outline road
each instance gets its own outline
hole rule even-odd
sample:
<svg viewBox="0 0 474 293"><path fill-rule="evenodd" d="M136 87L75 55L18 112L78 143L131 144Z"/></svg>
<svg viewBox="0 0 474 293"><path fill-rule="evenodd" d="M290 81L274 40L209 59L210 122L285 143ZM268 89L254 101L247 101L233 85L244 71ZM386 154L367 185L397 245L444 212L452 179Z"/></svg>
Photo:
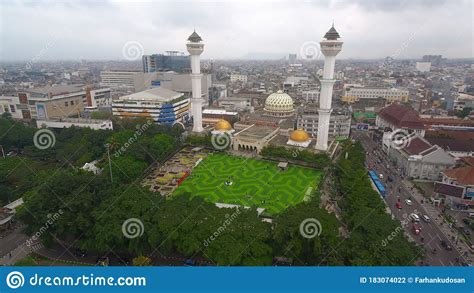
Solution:
<svg viewBox="0 0 474 293"><path fill-rule="evenodd" d="M383 174L381 181L386 189L386 195L385 202L390 209L391 213L396 219L400 220L405 230L417 244L425 248L425 257L419 265L444 266L457 266L462 265L456 260L467 261L455 248L449 251L441 246L441 241L445 241L451 245L451 241L442 232L438 225L442 219L431 219L430 223L421 219L419 223L421 227L421 232L418 236L413 233L413 224L408 215L415 213L420 216L428 214L424 206L431 205L430 203L420 200L414 197L411 190L398 171L393 166L389 166L386 154L382 152L381 145L373 141L369 132L363 131L353 131L352 138L361 142L367 153L366 160L366 166L371 169L376 171L377 174ZM396 207L398 200L401 204L401 210ZM411 206L406 203L407 199L411 199ZM387 181L389 176L394 180L391 182Z"/></svg>

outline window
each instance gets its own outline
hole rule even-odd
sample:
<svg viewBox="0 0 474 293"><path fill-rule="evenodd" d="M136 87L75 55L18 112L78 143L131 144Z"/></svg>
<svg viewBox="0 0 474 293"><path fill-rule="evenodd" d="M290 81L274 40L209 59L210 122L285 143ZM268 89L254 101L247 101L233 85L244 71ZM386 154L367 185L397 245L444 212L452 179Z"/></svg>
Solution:
<svg viewBox="0 0 474 293"><path fill-rule="evenodd" d="M75 105L74 104L74 101L71 101L71 106Z"/></svg>
<svg viewBox="0 0 474 293"><path fill-rule="evenodd" d="M15 107L14 105L10 105L10 110L13 114L14 113L16 112Z"/></svg>
<svg viewBox="0 0 474 293"><path fill-rule="evenodd" d="M66 100L65 105L65 107L68 107L68 102Z"/></svg>

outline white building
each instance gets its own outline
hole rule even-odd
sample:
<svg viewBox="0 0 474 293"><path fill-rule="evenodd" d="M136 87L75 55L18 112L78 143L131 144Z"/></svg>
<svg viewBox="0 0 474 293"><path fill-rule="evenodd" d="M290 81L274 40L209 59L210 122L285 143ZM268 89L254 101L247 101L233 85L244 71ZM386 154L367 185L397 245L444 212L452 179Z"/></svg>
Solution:
<svg viewBox="0 0 474 293"><path fill-rule="evenodd" d="M159 87L157 87L136 93L120 97L113 101L112 107L113 115L121 118L128 117L136 118L141 117L152 119L156 123L173 125L176 122L187 123L189 120L190 99L183 94Z"/></svg>
<svg viewBox="0 0 474 293"><path fill-rule="evenodd" d="M306 103L319 103L320 95L320 91L318 90L305 90L307 91L302 91L302 99L306 101Z"/></svg>
<svg viewBox="0 0 474 293"><path fill-rule="evenodd" d="M58 120L36 120L36 124L37 128L45 128L43 127L52 128L59 128L59 129L72 127L73 126L81 128L88 128L96 130L113 130L113 124L111 120L86 119L78 118L65 118Z"/></svg>
<svg viewBox="0 0 474 293"><path fill-rule="evenodd" d="M253 112L253 107L251 103L251 98L239 97L224 97L226 98L221 98L217 100L217 102L218 106L230 111L246 111Z"/></svg>
<svg viewBox="0 0 474 293"><path fill-rule="evenodd" d="M332 112L330 118L328 131L328 135L333 138L338 137L342 137L346 138L349 137L351 128L351 114L348 110L340 109ZM304 129L307 133L313 137L317 137L318 132L319 114L315 108L310 108L306 107L300 110L297 116L297 129Z"/></svg>
<svg viewBox="0 0 474 293"><path fill-rule="evenodd" d="M404 89L395 88L371 87L363 87L345 86L344 96L351 97L355 98L355 100L366 99L383 98L387 100L387 102L392 102L396 101L401 102L409 102L409 91Z"/></svg>
<svg viewBox="0 0 474 293"><path fill-rule="evenodd" d="M433 181L441 179L442 173L445 169L453 167L456 164L454 158L440 147L436 145L432 145L423 138L413 133L396 142L391 142L388 151L389 158L400 168L401 168L404 175L416 179L429 180L433 180Z"/></svg>
<svg viewBox="0 0 474 293"><path fill-rule="evenodd" d="M18 96L0 96L0 115L1 115L5 113L9 113L13 119L23 119L23 117L22 110L18 107L20 107L20 104ZM27 104L25 107L28 108Z"/></svg>
<svg viewBox="0 0 474 293"><path fill-rule="evenodd" d="M430 72L431 66L431 62L416 62L416 70L422 72Z"/></svg>
<svg viewBox="0 0 474 293"><path fill-rule="evenodd" d="M231 74L230 79L231 82L238 82L247 83L247 79L248 79L247 75L239 74Z"/></svg>

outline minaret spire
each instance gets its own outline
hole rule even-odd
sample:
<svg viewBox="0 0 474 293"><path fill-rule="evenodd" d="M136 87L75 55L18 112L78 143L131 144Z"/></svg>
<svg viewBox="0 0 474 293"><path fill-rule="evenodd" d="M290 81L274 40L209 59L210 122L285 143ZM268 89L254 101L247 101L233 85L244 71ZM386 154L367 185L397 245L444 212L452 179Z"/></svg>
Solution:
<svg viewBox="0 0 474 293"><path fill-rule="evenodd" d="M202 121L202 104L203 102L201 88L201 81L202 75L200 71L200 56L204 49L204 45L202 42L202 38L198 35L194 29L193 33L188 37L187 49L191 56L191 66L192 74L191 72L192 84L191 112L193 119L193 132L203 132Z"/></svg>
<svg viewBox="0 0 474 293"><path fill-rule="evenodd" d="M329 30L324 36L323 40L320 43L321 51L325 57L323 75L322 79L320 81L321 85L320 102L318 113L318 128L316 149L324 151L328 150L328 141L330 117L332 110L331 106L332 100L333 87L335 82L334 76L335 58L337 54L341 51L343 42L339 40L340 36L336 30L333 23L332 27Z"/></svg>

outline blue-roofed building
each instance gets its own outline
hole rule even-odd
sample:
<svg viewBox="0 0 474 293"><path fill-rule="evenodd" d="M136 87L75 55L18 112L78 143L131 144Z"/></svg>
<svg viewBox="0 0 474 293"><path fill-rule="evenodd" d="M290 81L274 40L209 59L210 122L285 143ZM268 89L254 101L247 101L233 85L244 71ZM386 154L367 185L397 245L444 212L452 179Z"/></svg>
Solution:
<svg viewBox="0 0 474 293"><path fill-rule="evenodd" d="M190 99L185 94L177 92L160 87L150 89L121 97L118 99L113 101L112 107L113 115L121 118L128 117L136 118L143 117L152 119L156 123L173 125L176 121L185 124L189 122L190 118Z"/></svg>

